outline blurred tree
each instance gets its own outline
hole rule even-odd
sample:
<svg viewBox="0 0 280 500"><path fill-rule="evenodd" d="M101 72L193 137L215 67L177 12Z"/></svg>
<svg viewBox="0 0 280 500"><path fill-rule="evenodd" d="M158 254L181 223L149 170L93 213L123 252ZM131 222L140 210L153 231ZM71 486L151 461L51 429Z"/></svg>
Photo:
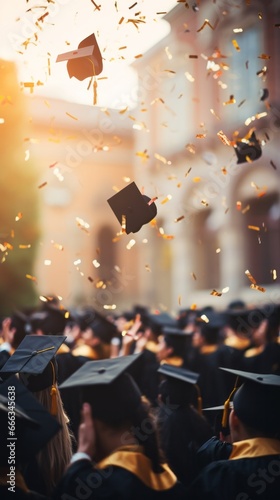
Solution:
<svg viewBox="0 0 280 500"><path fill-rule="evenodd" d="M32 276L33 266L36 254L36 246L39 238L38 209L38 172L29 157L30 138L28 134L29 127L25 104L25 98L18 83L15 65L7 61L0 61L0 156L1 160L0 175L1 222L0 229L0 315L9 314L13 309L18 308L32 307L36 302L36 290L34 281L26 277L26 274Z"/></svg>

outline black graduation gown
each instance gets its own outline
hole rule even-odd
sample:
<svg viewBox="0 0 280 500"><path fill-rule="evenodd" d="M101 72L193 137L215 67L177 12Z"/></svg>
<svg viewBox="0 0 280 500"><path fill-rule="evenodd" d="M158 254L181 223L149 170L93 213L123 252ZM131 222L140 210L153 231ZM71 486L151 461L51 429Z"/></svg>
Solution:
<svg viewBox="0 0 280 500"><path fill-rule="evenodd" d="M33 491L28 490L28 489L21 473L17 472L16 473L15 485L7 483L7 474L9 471L8 467L4 469L0 467L0 496L1 500L7 500L11 499L18 500L52 500L46 496Z"/></svg>
<svg viewBox="0 0 280 500"><path fill-rule="evenodd" d="M280 374L280 344L273 342L269 342L265 347L263 351L258 354L256 348L256 354L246 358L246 354L244 355L242 365L242 370L251 372L256 373L271 373ZM254 354L254 349L249 350L247 354Z"/></svg>
<svg viewBox="0 0 280 500"><path fill-rule="evenodd" d="M80 460L71 465L65 474L54 495L54 500L79 500L84 497L87 500L99 500L103 499L110 500L176 500L185 499L185 490L168 467L164 465L164 472L156 474L152 471L150 460L142 453L138 453L131 451L125 451L121 448L98 464L98 468L94 468L91 462L87 460Z"/></svg>
<svg viewBox="0 0 280 500"><path fill-rule="evenodd" d="M198 412L188 405L188 406L175 409L162 405L158 411L157 418L161 447L165 455L168 464L179 480L185 485L189 484L194 477L196 452L200 446L212 436L212 430L206 419L201 416Z"/></svg>
<svg viewBox="0 0 280 500"><path fill-rule="evenodd" d="M193 500L279 500L280 484L280 441L271 439L261 438L256 438L238 442L233 444L233 450L228 460L219 460L212 463L204 468L191 485L188 492L190 497Z"/></svg>

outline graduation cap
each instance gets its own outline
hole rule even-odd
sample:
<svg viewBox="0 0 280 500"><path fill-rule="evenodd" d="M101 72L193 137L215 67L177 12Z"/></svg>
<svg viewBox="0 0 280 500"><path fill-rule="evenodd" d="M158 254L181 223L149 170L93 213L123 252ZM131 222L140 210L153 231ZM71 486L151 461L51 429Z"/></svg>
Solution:
<svg viewBox="0 0 280 500"><path fill-rule="evenodd" d="M32 330L34 333L38 329L42 330L45 335L57 335L62 334L65 328L68 321L69 312L49 303L45 304L43 309L35 312L31 315L30 320L32 326Z"/></svg>
<svg viewBox="0 0 280 500"><path fill-rule="evenodd" d="M56 385L57 377L55 360L53 359L57 351L66 338L65 336L49 336L27 335L22 341L14 353L5 364L0 371L0 375L2 375L2 379L7 377L7 375L12 374L19 373L22 381L27 388L32 392L37 392L45 389L51 387L52 404L51 409L51 414L56 414Z"/></svg>
<svg viewBox="0 0 280 500"><path fill-rule="evenodd" d="M67 61L67 67L68 73L70 78L74 77L81 81L88 77L92 77L100 74L103 68L102 57L94 34L92 34L86 38L79 43L77 50L72 51L61 54L57 56L56 62Z"/></svg>
<svg viewBox="0 0 280 500"><path fill-rule="evenodd" d="M158 372L166 378L160 385L159 390L164 403L168 400L168 403L181 406L188 405L194 401L195 397L195 388L197 392L197 404L198 410L201 414L202 406L202 402L199 388L197 385L197 381L199 377L199 374L183 368L169 365L164 363L159 367Z"/></svg>
<svg viewBox="0 0 280 500"><path fill-rule="evenodd" d="M234 147L238 159L237 164L255 161L262 156L262 151L261 146L254 131L248 139L243 139L240 141L238 141Z"/></svg>
<svg viewBox="0 0 280 500"><path fill-rule="evenodd" d="M141 394L139 389L131 376L128 372L130 367L140 357L136 354L117 358L87 362L65 381L59 386L60 390L76 387L81 387L83 401L90 403L93 417L106 422L120 422L132 418L137 411L141 404Z"/></svg>
<svg viewBox="0 0 280 500"><path fill-rule="evenodd" d="M127 186L107 200L107 201L122 227L122 230L128 234L132 232L135 233L139 231L143 225L149 223L157 214L157 209L155 203L151 202L151 198L141 194L134 181Z"/></svg>
<svg viewBox="0 0 280 500"><path fill-rule="evenodd" d="M262 374L224 368L220 368L237 376L234 388L225 404L222 426L225 426L230 406L230 401L232 397L233 407L236 414L245 425L272 437L280 435L280 375L272 374ZM242 378L242 385L238 388L239 378Z"/></svg>
<svg viewBox="0 0 280 500"><path fill-rule="evenodd" d="M173 348L173 354L176 356L184 356L185 354L186 343L191 341L192 336L185 332L177 328L166 326L162 328L162 332L165 342L167 346Z"/></svg>
<svg viewBox="0 0 280 500"><path fill-rule="evenodd" d="M12 385L15 388L13 390L15 398L15 437L17 438L16 445L16 458L24 464L35 456L61 428L60 424L57 421L39 402L24 385L20 382L15 375L0 385L0 393L1 397L0 414L1 428L2 430L0 438L5 440L0 447L1 462L4 457L8 442L7 437L11 438L9 442L13 440L12 436L8 434L7 416L1 409L2 404L6 405L5 401ZM2 465L7 465L7 461Z"/></svg>
<svg viewBox="0 0 280 500"><path fill-rule="evenodd" d="M91 328L95 336L99 338L100 340L106 344L110 344L113 337L119 336L119 333L115 324L107 319L106 317L102 315L98 312L94 310L90 310L85 312L83 317L82 324L82 329L84 330L88 328Z"/></svg>
<svg viewBox="0 0 280 500"><path fill-rule="evenodd" d="M146 314L143 319L141 318L142 322L143 320L144 327L148 327L152 329L153 333L157 334L155 335L160 335L162 332L164 327L176 328L177 324L177 320L175 319L167 313L166 312L162 312L158 314Z"/></svg>

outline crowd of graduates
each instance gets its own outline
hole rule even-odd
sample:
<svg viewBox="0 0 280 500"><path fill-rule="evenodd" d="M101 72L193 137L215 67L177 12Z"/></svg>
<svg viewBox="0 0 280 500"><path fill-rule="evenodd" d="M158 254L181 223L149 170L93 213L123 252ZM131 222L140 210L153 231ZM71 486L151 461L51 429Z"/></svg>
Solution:
<svg viewBox="0 0 280 500"><path fill-rule="evenodd" d="M2 318L0 353L0 418L2 430L0 456L0 498L72 500L152 498L177 499L274 500L280 496L280 304L271 303L258 308L249 306L240 300L232 301L226 310L220 311L210 308L180 310L176 317L166 312L152 311L141 305L117 315L104 315L89 307L67 311L55 296L51 296L33 311L15 311L8 317ZM14 460L10 455L8 421L12 411L15 424L15 467L11 481L10 462ZM11 409L8 398L12 387L15 394L15 406Z"/></svg>

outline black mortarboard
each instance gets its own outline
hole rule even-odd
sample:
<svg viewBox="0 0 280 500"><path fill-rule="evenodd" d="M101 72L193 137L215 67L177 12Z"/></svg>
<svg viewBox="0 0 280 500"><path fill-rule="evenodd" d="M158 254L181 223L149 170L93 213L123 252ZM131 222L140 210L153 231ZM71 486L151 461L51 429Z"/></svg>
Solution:
<svg viewBox="0 0 280 500"><path fill-rule="evenodd" d="M107 318L94 310L89 310L84 313L82 325L83 324L82 329L91 328L93 331L95 336L99 338L103 342L106 344L110 343L113 337L119 336L119 333L115 324L107 319Z"/></svg>
<svg viewBox="0 0 280 500"><path fill-rule="evenodd" d="M68 321L69 312L63 309L49 303L44 305L43 309L35 312L31 315L30 320L33 332L36 332L37 329L40 329L46 335L59 335L63 334L65 328Z"/></svg>
<svg viewBox="0 0 280 500"><path fill-rule="evenodd" d="M229 403L232 395L233 397L233 406L236 414L244 424L252 428L272 437L280 435L280 376L273 374L262 374L224 368L220 368L238 377L233 391L225 404ZM243 383L239 388L237 388L239 376Z"/></svg>
<svg viewBox="0 0 280 500"><path fill-rule="evenodd" d="M240 141L238 141L234 147L238 159L237 164L255 161L262 156L262 151L261 146L254 132L253 132L249 139L243 139Z"/></svg>
<svg viewBox="0 0 280 500"><path fill-rule="evenodd" d="M161 334L164 327L176 328L177 324L177 320L165 312L160 312L162 313L154 314L148 314L144 317L143 321L144 327L148 327L152 329L152 330L156 335L160 335ZM141 319L142 321L142 316Z"/></svg>
<svg viewBox="0 0 280 500"><path fill-rule="evenodd" d="M157 214L157 209L155 203L148 204L151 200L148 196L142 195L135 183L133 182L107 200L108 203L121 225L123 230L128 234L132 232L135 233L139 231L143 225L149 223Z"/></svg>
<svg viewBox="0 0 280 500"><path fill-rule="evenodd" d="M25 336L26 335L31 332L31 327L28 316L21 311L15 310L11 316L11 323L10 327L11 329L15 328L16 329L13 340L13 347L16 348L20 343Z"/></svg>
<svg viewBox="0 0 280 500"><path fill-rule="evenodd" d="M4 379L9 374L19 373L21 380L28 389L32 392L36 392L41 391L50 387L51 403L50 413L54 415L57 413L57 402L56 398L57 392L56 386L57 378L57 366L54 357L61 344L65 341L66 337L62 336L27 335L23 340L12 356L7 361L0 371Z"/></svg>
<svg viewBox="0 0 280 500"><path fill-rule="evenodd" d="M35 398L25 386L14 376L0 385L0 394L6 397L14 386L13 392L16 404L32 420L18 419L15 424L15 437L17 437L16 446L16 457L20 462L25 463L34 457L61 428L60 424L50 414ZM7 445L7 436L5 433L5 448ZM8 430L7 422L5 428ZM0 419L2 424L3 418ZM1 424L2 431L4 429ZM1 437L4 435L1 432Z"/></svg>
<svg viewBox="0 0 280 500"><path fill-rule="evenodd" d="M22 341L14 353L5 364L0 371L0 373L22 373L36 375L42 374L48 364L53 358L59 348L66 338L65 336L53 336L31 335L27 335Z"/></svg>
<svg viewBox="0 0 280 500"><path fill-rule="evenodd" d="M191 342L192 336L185 332L177 328L167 326L163 327L162 332L165 342L167 346L173 348L173 356L180 356L184 358L187 344Z"/></svg>
<svg viewBox="0 0 280 500"><path fill-rule="evenodd" d="M130 366L139 358L139 354L110 359L87 362L64 382L60 386L61 390L74 387L82 387L83 397L83 401L91 403L93 417L98 418L107 422L119 422L125 419L133 418L141 403L141 394L139 389L133 379L128 373Z"/></svg>
<svg viewBox="0 0 280 500"><path fill-rule="evenodd" d="M165 377L165 380L160 385L159 392L164 399L163 402L178 405L189 404L193 402L195 398L195 393L194 388L196 388L198 395L198 408L200 412L202 406L199 388L196 384L199 377L199 374L183 368L174 366L164 363L160 367L157 371Z"/></svg>
<svg viewBox="0 0 280 500"><path fill-rule="evenodd" d="M70 78L74 77L81 81L88 77L92 77L101 73L103 68L102 57L94 34L92 34L86 38L79 43L77 50L72 51L61 54L57 56L56 62L67 61L67 67L68 73Z"/></svg>

